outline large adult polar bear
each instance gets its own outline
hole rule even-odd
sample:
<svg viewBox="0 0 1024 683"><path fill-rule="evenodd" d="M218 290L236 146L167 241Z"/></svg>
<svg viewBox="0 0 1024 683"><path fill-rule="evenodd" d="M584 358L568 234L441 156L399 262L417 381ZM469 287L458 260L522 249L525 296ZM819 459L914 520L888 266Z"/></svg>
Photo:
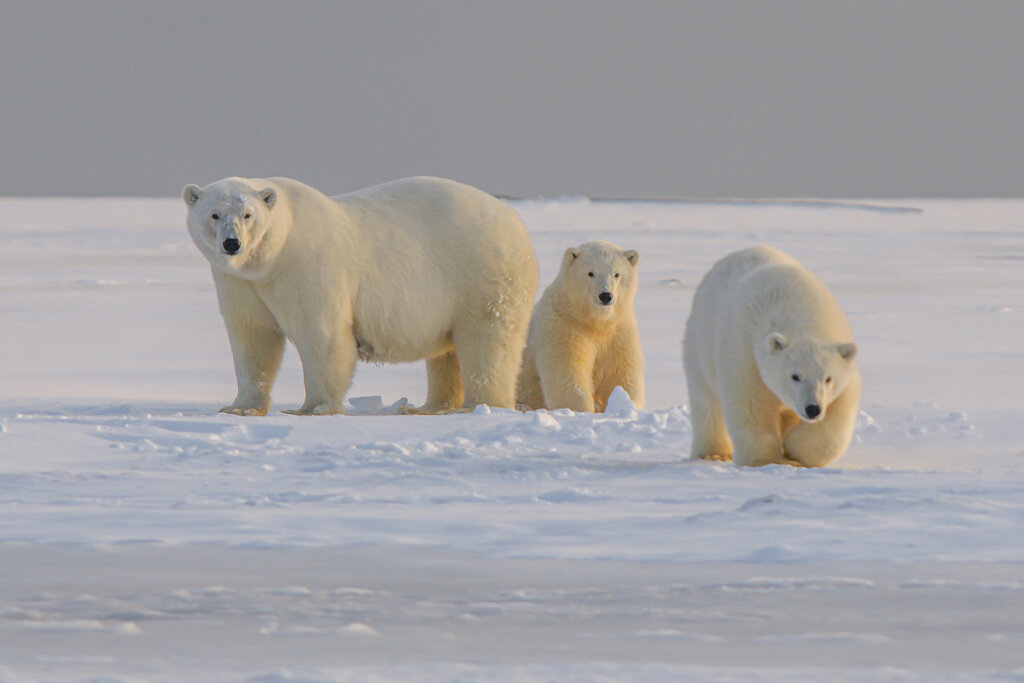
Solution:
<svg viewBox="0 0 1024 683"><path fill-rule="evenodd" d="M826 285L789 255L764 245L732 253L715 264L697 288L685 332L683 356L691 406L693 437L691 457L732 460L740 465L791 464L813 467L825 465L842 455L850 442L857 415L861 384L855 358L857 352L848 320Z"/></svg>
<svg viewBox="0 0 1024 683"><path fill-rule="evenodd" d="M331 198L291 178L227 178L202 188L191 184L184 189L190 235L210 264L221 310L228 330L238 386L237 398L221 411L241 415L266 415L270 400L270 390L281 361L286 338L295 344L302 362L306 399L295 414L341 414L357 359L375 362L407 362L426 358L428 381L427 412L485 404L513 408L515 385L538 281L538 270L529 235L515 211L505 203L477 189L449 180L416 176Z"/></svg>

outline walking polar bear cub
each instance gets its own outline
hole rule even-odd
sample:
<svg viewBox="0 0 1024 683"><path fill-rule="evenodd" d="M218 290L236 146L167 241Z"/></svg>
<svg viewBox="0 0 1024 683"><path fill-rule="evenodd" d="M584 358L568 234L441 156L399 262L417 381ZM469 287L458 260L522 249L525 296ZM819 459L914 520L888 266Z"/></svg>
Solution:
<svg viewBox="0 0 1024 683"><path fill-rule="evenodd" d="M793 464L811 467L824 466L842 455L851 439L858 410L861 382L855 359L857 350L847 318L826 285L794 259L776 249L762 246L734 252L715 264L697 288L684 337L684 362L690 398L693 429L692 458L732 460L739 465Z"/></svg>
<svg viewBox="0 0 1024 683"><path fill-rule="evenodd" d="M636 272L640 254L605 241L593 241L565 250L559 273L535 306L518 384L517 402L528 409L563 408L588 412L603 411L615 386L623 387L637 407L642 408L644 403L643 359L633 305L638 283Z"/></svg>
<svg viewBox="0 0 1024 683"><path fill-rule="evenodd" d="M306 399L295 414L341 414L357 361L404 362L426 359L428 380L427 412L486 404L513 408L515 385L539 274L529 235L515 211L505 203L477 189L448 180L420 177L396 181L331 198L300 182L286 178L227 178L203 188L191 184L184 189L190 236L209 262L233 353L238 392L234 402L221 411L241 415L265 415L287 338L295 344L302 362Z"/></svg>

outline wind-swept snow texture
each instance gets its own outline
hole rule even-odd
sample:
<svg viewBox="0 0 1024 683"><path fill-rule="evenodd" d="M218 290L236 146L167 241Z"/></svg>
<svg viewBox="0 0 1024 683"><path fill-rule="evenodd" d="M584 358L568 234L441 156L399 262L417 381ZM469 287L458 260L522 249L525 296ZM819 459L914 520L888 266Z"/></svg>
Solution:
<svg viewBox="0 0 1024 683"><path fill-rule="evenodd" d="M642 253L637 313L646 360L647 410L637 411L623 394L613 396L604 415L478 409L471 414L429 417L397 415L402 400L424 401L424 366L359 366L347 417L293 417L279 412L302 403L299 358L289 349L265 419L216 414L235 395L231 357L207 266L188 239L180 200L4 199L0 212L0 680L503 681L1022 680L1024 668L1024 201L785 202L602 202L577 199L513 201L531 232L545 284L553 278L565 246L602 238ZM854 442L846 455L822 471L778 466L754 469L687 460L691 432L679 345L695 285L718 257L754 244L772 244L799 259L831 287L853 324L865 388Z"/></svg>

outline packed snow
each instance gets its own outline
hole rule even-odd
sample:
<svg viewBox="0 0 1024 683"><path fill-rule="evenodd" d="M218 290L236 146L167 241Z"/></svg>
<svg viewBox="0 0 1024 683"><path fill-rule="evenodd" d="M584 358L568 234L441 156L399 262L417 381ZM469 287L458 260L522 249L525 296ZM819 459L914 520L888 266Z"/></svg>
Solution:
<svg viewBox="0 0 1024 683"><path fill-rule="evenodd" d="M0 557L0 680L491 681L1023 680L1024 672L1024 390L1024 201L640 202L566 199L512 201L531 232L544 286L553 278L565 247L601 238L641 252L637 313L646 356L647 410L637 410L624 393L613 396L604 414L478 408L469 415L405 416L401 405L425 400L424 365L359 366L346 416L298 417L281 413L302 403L301 367L290 348L264 419L217 414L235 396L232 362L208 267L187 237L181 200L0 199ZM791 253L830 285L854 325L865 389L850 451L827 469L758 468L688 460L690 428L679 344L695 285L715 260L736 249L764 243Z"/></svg>

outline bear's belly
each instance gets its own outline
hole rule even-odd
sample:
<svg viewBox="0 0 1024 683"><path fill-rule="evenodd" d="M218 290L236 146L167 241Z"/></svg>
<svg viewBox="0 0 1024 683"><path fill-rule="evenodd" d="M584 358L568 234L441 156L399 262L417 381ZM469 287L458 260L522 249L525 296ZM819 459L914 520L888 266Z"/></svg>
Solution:
<svg viewBox="0 0 1024 683"><path fill-rule="evenodd" d="M355 302L352 328L357 342L361 348L360 357L369 362L395 363L412 362L438 355L452 348L451 335L453 320L457 317L458 303L442 284L431 288L429 282L425 282L415 291L393 291L387 287L365 288Z"/></svg>
<svg viewBox="0 0 1024 683"><path fill-rule="evenodd" d="M359 357L363 362L384 363L397 363L412 362L436 356L452 350L453 346L450 335L414 335L406 331L385 335L356 327L355 333Z"/></svg>

